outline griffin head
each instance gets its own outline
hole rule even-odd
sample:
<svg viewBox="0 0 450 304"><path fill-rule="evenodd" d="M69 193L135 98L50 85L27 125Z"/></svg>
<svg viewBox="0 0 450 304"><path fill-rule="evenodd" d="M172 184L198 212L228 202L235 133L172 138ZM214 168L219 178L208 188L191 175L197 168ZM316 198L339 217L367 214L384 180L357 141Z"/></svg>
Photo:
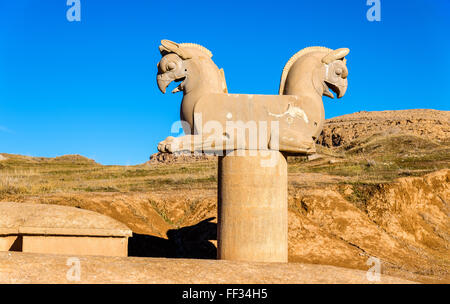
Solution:
<svg viewBox="0 0 450 304"><path fill-rule="evenodd" d="M167 40L163 40L159 48L162 56L163 56L158 65L157 82L158 86L162 93L165 93L167 88L172 81L181 82L181 84L171 92L174 93L182 90L187 73L184 62L184 59L188 59L188 56L178 44Z"/></svg>
<svg viewBox="0 0 450 304"><path fill-rule="evenodd" d="M323 95L334 98L334 94L330 92L330 89L340 98L344 96L347 89L348 81L347 82L348 71L345 57L349 52L349 48L339 48L341 49L334 50L325 56L321 60L325 67L325 77L323 83L323 87L324 91Z"/></svg>
<svg viewBox="0 0 450 304"><path fill-rule="evenodd" d="M162 40L159 49L163 57L158 64L157 82L158 86L162 93L165 93L167 88L171 82L182 82L171 92L174 93L184 90L186 84L189 71L193 67L190 59L197 59L206 58L210 59L212 57L212 53L205 48L197 44L189 43L180 43L180 44L167 40Z"/></svg>

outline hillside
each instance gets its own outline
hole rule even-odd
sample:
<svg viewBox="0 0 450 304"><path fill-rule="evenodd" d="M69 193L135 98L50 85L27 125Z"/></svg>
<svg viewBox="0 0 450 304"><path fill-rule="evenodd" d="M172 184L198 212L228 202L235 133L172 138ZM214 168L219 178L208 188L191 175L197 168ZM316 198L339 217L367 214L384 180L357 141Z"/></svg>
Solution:
<svg viewBox="0 0 450 304"><path fill-rule="evenodd" d="M318 154L310 157L289 157L289 262L329 265L364 270L370 268L365 264L370 255L382 259L384 274L421 282L450 282L450 256L449 252L450 228L449 214L450 188L450 112L427 110L361 112L334 118L327 121L317 147ZM92 210L108 215L126 224L135 232L129 243L129 255L147 257L215 258L216 181L216 159L189 159L173 160L172 156L157 155L151 162L135 166L103 166L81 156L66 156L53 159L0 154L0 201L10 201L61 204Z"/></svg>
<svg viewBox="0 0 450 304"><path fill-rule="evenodd" d="M384 111L372 112L368 112L364 111L341 116L327 120L322 134L319 140L319 144L330 147L343 146L358 138L368 137L375 134L389 135L398 134L406 134L434 141L449 141L450 123L450 112L424 109L417 109L415 110Z"/></svg>

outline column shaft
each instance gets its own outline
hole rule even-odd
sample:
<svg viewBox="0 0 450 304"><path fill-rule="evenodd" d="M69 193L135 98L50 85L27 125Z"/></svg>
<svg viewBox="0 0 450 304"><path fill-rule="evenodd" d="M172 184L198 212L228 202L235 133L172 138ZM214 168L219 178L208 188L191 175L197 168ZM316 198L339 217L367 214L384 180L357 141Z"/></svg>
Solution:
<svg viewBox="0 0 450 304"><path fill-rule="evenodd" d="M219 158L218 177L218 259L263 262L287 262L288 249L287 188L287 164L286 159L279 151L232 151L233 155L229 154Z"/></svg>

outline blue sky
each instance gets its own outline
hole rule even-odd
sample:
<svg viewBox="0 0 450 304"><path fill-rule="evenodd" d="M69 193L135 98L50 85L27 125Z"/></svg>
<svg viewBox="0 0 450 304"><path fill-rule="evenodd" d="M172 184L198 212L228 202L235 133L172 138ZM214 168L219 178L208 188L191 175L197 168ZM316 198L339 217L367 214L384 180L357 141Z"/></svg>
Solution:
<svg viewBox="0 0 450 304"><path fill-rule="evenodd" d="M366 0L337 1L327 0L303 1L227 1L81 0L81 22L68 22L66 0L0 0L0 152L52 157L65 154L81 154L104 164L132 165L145 162L156 149L157 143L169 135L172 123L178 119L181 95L161 94L156 85L156 65L160 58L158 47L161 39L202 44L213 52L216 64L224 69L229 91L233 93L277 94L281 69L292 54L305 47L316 45L333 48L348 47L349 86L346 96L338 101L324 98L327 118L359 111L392 110L422 108L449 110L450 100L450 0L381 0L381 22L368 22Z"/></svg>

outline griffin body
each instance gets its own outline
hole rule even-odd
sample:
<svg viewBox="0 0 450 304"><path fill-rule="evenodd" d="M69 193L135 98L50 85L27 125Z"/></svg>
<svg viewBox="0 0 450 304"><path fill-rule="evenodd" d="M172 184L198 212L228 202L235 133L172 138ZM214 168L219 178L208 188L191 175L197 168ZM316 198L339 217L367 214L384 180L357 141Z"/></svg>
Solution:
<svg viewBox="0 0 450 304"><path fill-rule="evenodd" d="M321 132L325 118L322 96L334 97L332 91L340 98L346 93L348 72L345 57L350 50L344 49L331 50L323 47L312 47L306 48L295 54L288 62L282 72L279 95L228 94L223 70L218 68L212 60L212 53L204 47L194 44L179 44L163 39L160 48L162 58L158 65L157 84L164 94L169 84L174 81L180 83L172 92L183 92L183 97L180 114L181 120L186 122L184 126L185 137L169 137L158 145L158 150L162 152L197 151L207 151L220 152L226 150L272 149L294 154L311 154L315 152L315 141Z"/></svg>

